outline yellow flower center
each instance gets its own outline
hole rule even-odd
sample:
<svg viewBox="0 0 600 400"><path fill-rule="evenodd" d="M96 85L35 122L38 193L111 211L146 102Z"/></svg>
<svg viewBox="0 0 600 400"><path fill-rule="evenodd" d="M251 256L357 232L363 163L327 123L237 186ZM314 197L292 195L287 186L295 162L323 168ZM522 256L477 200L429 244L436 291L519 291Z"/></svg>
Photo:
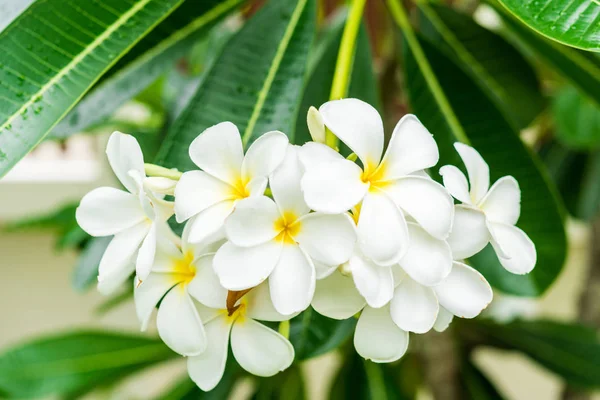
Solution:
<svg viewBox="0 0 600 400"><path fill-rule="evenodd" d="M274 225L274 229L279 233L275 239L275 240L280 241L282 240L284 243L291 244L295 244L294 236L300 232L301 226L301 222L298 221L298 217L294 213L290 211L286 211L279 219L275 221Z"/></svg>
<svg viewBox="0 0 600 400"><path fill-rule="evenodd" d="M231 195L233 199L238 200L246 198L250 196L250 192L248 186L249 182L243 179L240 174L235 181L231 183Z"/></svg>
<svg viewBox="0 0 600 400"><path fill-rule="evenodd" d="M174 279L179 283L187 284L195 277L196 273L196 268L193 264L194 258L193 252L187 251L182 257L173 260L172 269L174 275Z"/></svg>
<svg viewBox="0 0 600 400"><path fill-rule="evenodd" d="M370 191L374 188L378 188L380 189L388 184L388 180L385 179L386 168L384 163L379 164L378 166L370 162L365 168L363 173L360 179L365 183L370 183Z"/></svg>

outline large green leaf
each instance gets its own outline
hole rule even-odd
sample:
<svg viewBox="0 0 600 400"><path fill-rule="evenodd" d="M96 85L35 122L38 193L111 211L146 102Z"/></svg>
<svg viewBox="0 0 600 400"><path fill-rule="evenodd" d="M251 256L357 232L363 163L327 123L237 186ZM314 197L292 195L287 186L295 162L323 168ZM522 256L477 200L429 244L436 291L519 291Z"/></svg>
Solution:
<svg viewBox="0 0 600 400"><path fill-rule="evenodd" d="M447 54L459 61L458 64L488 95L516 128L525 128L541 112L546 104L540 90L540 85L535 72L519 52L501 37L477 24L471 17L440 5L428 5L423 3L419 5L423 17L419 25L423 35Z"/></svg>
<svg viewBox="0 0 600 400"><path fill-rule="evenodd" d="M0 176L4 175L13 165L37 144L74 105L99 77L150 30L177 7L184 0L93 0L82 2L71 0L49 0L35 2L28 10L12 22L0 35Z"/></svg>
<svg viewBox="0 0 600 400"><path fill-rule="evenodd" d="M468 360L465 360L462 365L461 370L462 382L465 392L465 397L470 400L502 400L505 398L485 375L472 363Z"/></svg>
<svg viewBox="0 0 600 400"><path fill-rule="evenodd" d="M485 335L486 342L507 349L520 351L527 355L544 367L558 374L571 384L579 387L600 388L600 341L596 330L580 325L562 323L551 321L518 321L505 325L494 323L490 321L481 320L476 322L469 323L468 327L481 335Z"/></svg>
<svg viewBox="0 0 600 400"><path fill-rule="evenodd" d="M113 68L115 72L109 71L110 77L104 79L87 94L52 131L52 138L62 138L81 131L89 127L102 122L112 114L121 105L147 87L189 50L191 46L217 22L240 4L244 0L209 0L200 2L187 0L133 48L131 52Z"/></svg>
<svg viewBox="0 0 600 400"><path fill-rule="evenodd" d="M541 1L507 0L498 0L509 10L526 25L547 37L567 45L587 50L600 51L600 5L597 0L545 0Z"/></svg>
<svg viewBox="0 0 600 400"><path fill-rule="evenodd" d="M337 55L346 19L346 12L336 15L322 32L318 41L311 54L309 65L309 78L303 96L296 124L295 144L300 145L312 140L309 133L306 121L306 116L310 106L318 107L329 100L330 93L337 60ZM373 70L371 48L366 30L363 25L358 33L353 65L347 97L358 98L371 104L378 108L379 102L379 96L376 77Z"/></svg>
<svg viewBox="0 0 600 400"><path fill-rule="evenodd" d="M13 348L0 355L0 392L5 392L10 398L38 398L52 394L81 393L108 382L116 381L140 369L177 356L160 340L136 336L99 332L78 332L39 339Z"/></svg>
<svg viewBox="0 0 600 400"><path fill-rule="evenodd" d="M223 121L230 121L237 125L246 144L267 131L281 130L293 138L293 130L300 102L307 62L308 51L314 36L316 12L315 0L271 0L248 21L245 25L228 43L187 106L170 130L157 158L159 164L184 170L195 168L188 156L188 147L192 140L206 128Z"/></svg>
<svg viewBox="0 0 600 400"><path fill-rule="evenodd" d="M302 400L306 399L305 386L300 369L297 365L293 365L284 371L279 373L275 376L267 378L261 378L258 380L256 390L250 400L269 400L274 399L297 400Z"/></svg>
<svg viewBox="0 0 600 400"><path fill-rule="evenodd" d="M448 108L443 111L410 48L405 46L405 73L410 102L415 112L436 138L440 146L441 160L440 165L449 162L457 162L451 143L457 140L455 129L451 128L449 118L455 118L453 123L461 129L462 133L481 154L490 166L491 177L493 181L505 175L512 175L518 180L522 192L521 215L518 224L532 239L537 249L537 267L528 275L514 275L506 271L500 264L491 246L471 259L473 265L497 288L509 293L526 296L535 296L544 292L560 273L565 258L566 242L560 207L553 187L540 167L540 162L523 144L509 122L484 92L455 63L429 42L420 39L421 47L446 99ZM463 167L459 161L456 166Z"/></svg>
<svg viewBox="0 0 600 400"><path fill-rule="evenodd" d="M507 29L508 38L518 45L525 46L526 50L533 54L532 58L536 61L542 60L568 80L581 91L586 94L600 106L600 59L594 55L553 42L528 29L510 15L504 8L491 3L499 13Z"/></svg>
<svg viewBox="0 0 600 400"><path fill-rule="evenodd" d="M295 355L296 359L301 360L311 358L328 352L338 347L351 337L354 331L357 322L355 318L351 318L339 321L322 316L311 307L291 320L290 325L290 340L295 349Z"/></svg>
<svg viewBox="0 0 600 400"><path fill-rule="evenodd" d="M596 151L590 153L572 150L554 140L543 145L539 152L553 179L570 214L576 218L591 221L597 214L600 209L600 152Z"/></svg>
<svg viewBox="0 0 600 400"><path fill-rule="evenodd" d="M571 148L584 150L600 148L600 108L595 104L573 87L564 87L558 92L554 98L552 107L554 119L556 124L556 138Z"/></svg>

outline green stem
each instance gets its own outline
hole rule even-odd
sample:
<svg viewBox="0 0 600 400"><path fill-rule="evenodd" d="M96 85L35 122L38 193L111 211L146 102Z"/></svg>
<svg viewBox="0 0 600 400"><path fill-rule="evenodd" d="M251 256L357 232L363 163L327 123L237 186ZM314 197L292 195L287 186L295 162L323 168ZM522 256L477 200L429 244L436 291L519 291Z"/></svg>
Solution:
<svg viewBox="0 0 600 400"><path fill-rule="evenodd" d="M330 100L336 100L346 97L348 90L350 77L352 70L356 45L356 40L358 33L366 0L352 0L349 14L345 25L339 50L330 95ZM331 131L326 130L326 144L334 149L337 149L338 139Z"/></svg>
<svg viewBox="0 0 600 400"><path fill-rule="evenodd" d="M401 0L386 0L393 19L402 31L405 39L432 93L456 139L466 144L471 144L463 128L448 101L415 34Z"/></svg>
<svg viewBox="0 0 600 400"><path fill-rule="evenodd" d="M163 177L168 178L174 180L178 180L182 177L182 172L180 172L176 169L170 169L153 164L147 163L144 164L146 176Z"/></svg>

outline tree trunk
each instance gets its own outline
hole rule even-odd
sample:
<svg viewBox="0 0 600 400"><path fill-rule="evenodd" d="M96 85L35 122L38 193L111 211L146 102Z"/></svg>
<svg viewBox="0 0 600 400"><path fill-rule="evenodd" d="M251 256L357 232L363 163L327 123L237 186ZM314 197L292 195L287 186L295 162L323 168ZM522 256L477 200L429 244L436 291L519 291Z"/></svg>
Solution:
<svg viewBox="0 0 600 400"><path fill-rule="evenodd" d="M579 322L599 330L600 328L600 216L597 216L593 224L589 246L590 256L589 267L582 291L579 301ZM592 398L590 394L567 385L563 393L563 400L588 400Z"/></svg>
<svg viewBox="0 0 600 400"><path fill-rule="evenodd" d="M433 395L436 400L458 400L462 398L462 393L459 374L460 362L458 351L455 340L453 336L452 325L446 331L439 333L432 330L425 335L419 336L420 342L420 354L424 367L426 382Z"/></svg>

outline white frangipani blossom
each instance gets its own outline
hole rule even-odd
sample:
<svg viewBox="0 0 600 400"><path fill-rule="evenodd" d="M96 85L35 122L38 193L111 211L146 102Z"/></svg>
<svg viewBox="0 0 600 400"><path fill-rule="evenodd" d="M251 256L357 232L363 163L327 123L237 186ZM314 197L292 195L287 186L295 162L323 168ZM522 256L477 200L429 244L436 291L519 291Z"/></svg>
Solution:
<svg viewBox="0 0 600 400"><path fill-rule="evenodd" d="M221 287L213 270L214 251L222 244L222 240L195 245L188 242L189 230L186 226L180 246L166 239L159 240L151 274L144 281L135 283L134 296L136 308L142 331L146 330L151 315L158 303L157 325L159 336L174 351L185 356L196 355L203 352L207 345L205 331L193 299L209 307L218 307L226 300L227 291Z"/></svg>
<svg viewBox="0 0 600 400"><path fill-rule="evenodd" d="M452 233L448 239L456 259L467 258L479 252L490 242L504 268L514 274L526 274L534 268L537 258L535 246L525 232L515 226L520 214L521 192L517 181L510 175L498 179L490 189L489 167L478 152L471 147L457 142L455 147L466 167L469 178L469 183L465 176L457 167L450 165L441 168L440 173L443 177L444 184L451 194L462 203L456 206Z"/></svg>
<svg viewBox="0 0 600 400"><path fill-rule="evenodd" d="M233 355L241 367L255 375L265 377L272 376L290 366L294 358L294 349L287 338L255 320L278 322L287 320L291 317L279 314L274 308L271 301L268 287L264 283L246 292L229 292L227 299L216 308L211 308L199 306L209 346L206 351L199 355L188 357L187 363L189 376L202 390L209 391L217 385L223 376L230 342Z"/></svg>
<svg viewBox="0 0 600 400"><path fill-rule="evenodd" d="M414 115L407 115L400 120L394 130L385 154L383 154L384 139L383 124L380 116L373 107L357 99L344 99L327 102L318 109L323 123L355 153L362 162L363 168L322 144L308 143L302 147L301 159L307 170L301 182L306 202L311 209L325 213L340 213L348 210L360 203L360 216L358 220L358 240L361 253L379 265L394 265L408 249L409 236L405 212L435 238L445 239L450 232L454 210L452 199L445 188L432 180L420 175L422 171L435 165L439 157L437 146L431 135Z"/></svg>
<svg viewBox="0 0 600 400"><path fill-rule="evenodd" d="M234 211L225 223L225 231L229 241L219 249L215 257L215 270L223 286L229 290L244 290L256 286L268 278L271 295L275 308L282 314L287 315L304 310L310 303L314 290L316 277L315 262L327 266L338 266L349 259L356 241L356 234L351 218L345 214L335 214L311 213L303 198L300 188L300 181L303 171L298 158L298 150L296 146L289 145L283 162L269 178L273 199L265 196L248 198L237 202Z"/></svg>
<svg viewBox="0 0 600 400"><path fill-rule="evenodd" d="M86 232L93 236L114 236L100 261L98 281L101 288L116 288L114 281L119 283L132 272L130 266L134 263L138 278L144 280L149 273L154 257L158 235L168 235L170 231L165 221L173 214L173 203L163 200L161 195L155 194L145 186L145 176L143 156L140 146L133 136L114 131L108 142L106 152L110 164L116 176L128 191L107 187L100 187L90 192L83 197L76 213L77 222Z"/></svg>
<svg viewBox="0 0 600 400"><path fill-rule="evenodd" d="M200 242L220 229L238 201L251 196L262 196L267 186L268 176L283 160L289 139L283 133L276 131L266 133L256 140L248 149L245 155L240 134L236 126L230 122L223 122L207 129L192 142L189 149L190 158L201 170L184 172L175 189L175 211L177 222L182 222L190 219L190 242Z"/></svg>

